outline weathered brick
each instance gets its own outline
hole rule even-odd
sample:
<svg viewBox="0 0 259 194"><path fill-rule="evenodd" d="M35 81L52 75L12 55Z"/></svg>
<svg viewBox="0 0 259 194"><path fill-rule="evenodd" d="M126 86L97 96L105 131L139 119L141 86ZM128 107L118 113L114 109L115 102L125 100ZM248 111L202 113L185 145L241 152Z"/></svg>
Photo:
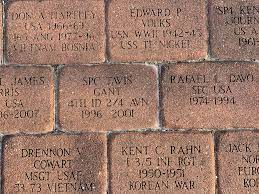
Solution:
<svg viewBox="0 0 259 194"><path fill-rule="evenodd" d="M189 64L185 63L181 64L169 65L164 66L162 72L162 103L163 125L168 128L223 128L259 128L259 78L259 68L258 64L252 63L243 63L239 62L235 63L213 63L207 62L205 63L197 63Z"/></svg>
<svg viewBox="0 0 259 194"><path fill-rule="evenodd" d="M146 128L154 128L158 126L157 107L157 70L154 66L138 65L99 65L95 66L66 66L61 71L59 87L59 120L61 127L67 130L83 131L84 130L90 131L117 130L126 129L126 130Z"/></svg>
<svg viewBox="0 0 259 194"><path fill-rule="evenodd" d="M7 57L8 63L13 63L17 64L21 63L30 64L72 64L95 63L104 61L105 42L104 25L104 0L92 0L88 1L80 0L57 0L59 1L45 0L41 1L35 0L10 0L7 5L7 20L6 24L7 42Z"/></svg>
<svg viewBox="0 0 259 194"><path fill-rule="evenodd" d="M207 41L205 0L184 0L180 1L162 0L139 1L123 0L108 0L108 11L109 51L111 61L164 61L187 60L191 60L204 58L207 54Z"/></svg>
<svg viewBox="0 0 259 194"><path fill-rule="evenodd" d="M258 28L259 20L259 6L257 0L209 0L209 13L210 23L209 21L211 51L212 57L220 59L242 60L247 59L259 59L259 26Z"/></svg>
<svg viewBox="0 0 259 194"><path fill-rule="evenodd" d="M3 133L28 132L42 132L49 131L53 130L54 124L54 88L53 71L51 67L43 66L45 67L33 66L35 67L27 66L2 66L0 69L0 109L0 132Z"/></svg>
<svg viewBox="0 0 259 194"><path fill-rule="evenodd" d="M1 0L0 7L0 63L4 62L3 61L3 4Z"/></svg>
<svg viewBox="0 0 259 194"><path fill-rule="evenodd" d="M82 193L89 192L106 194L106 188L106 137L100 134L76 135L49 135L31 136L11 136L4 139L3 148L3 193L40 193L44 194L55 193Z"/></svg>
<svg viewBox="0 0 259 194"><path fill-rule="evenodd" d="M213 136L209 133L186 133L164 132L157 132L135 133L128 133L112 134L109 140L109 156L110 184L109 193L135 193L133 194L143 193L169 194L173 193L177 194L188 193L215 193L214 150Z"/></svg>
<svg viewBox="0 0 259 194"><path fill-rule="evenodd" d="M218 155L217 157L218 169L219 189L219 193L226 193L230 194L243 193L259 193L259 181L258 177L259 173L259 169L258 165L259 161L258 149L259 141L259 133L250 131L235 131L233 132L227 132L219 134L217 140L217 151Z"/></svg>

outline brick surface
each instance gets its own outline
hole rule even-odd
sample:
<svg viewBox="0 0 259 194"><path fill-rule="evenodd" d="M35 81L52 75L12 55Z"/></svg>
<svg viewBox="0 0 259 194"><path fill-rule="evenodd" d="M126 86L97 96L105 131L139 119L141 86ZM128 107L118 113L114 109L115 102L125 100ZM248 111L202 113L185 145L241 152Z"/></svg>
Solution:
<svg viewBox="0 0 259 194"><path fill-rule="evenodd" d="M89 130L93 131L108 130L126 130L146 128L153 128L157 127L157 75L155 67L142 65L99 65L95 66L68 66L63 68L60 75L59 94L59 116L61 128L69 130Z"/></svg>
<svg viewBox="0 0 259 194"><path fill-rule="evenodd" d="M0 169L1 173L2 171L2 155L3 151L2 144L3 137L4 136L0 137L0 145L1 143L0 149L0 153L1 151L0 156L0 163L1 161ZM2 176L1 174L0 178L1 184L2 182ZM0 189L2 192L2 186L0 183Z"/></svg>
<svg viewBox="0 0 259 194"><path fill-rule="evenodd" d="M180 64L164 66L162 73L162 102L163 126L170 128L255 128L259 128L259 78L259 68L258 64L250 63L208 63L184 64Z"/></svg>
<svg viewBox="0 0 259 194"><path fill-rule="evenodd" d="M1 1L0 6L0 61L2 64L3 60L3 4Z"/></svg>
<svg viewBox="0 0 259 194"><path fill-rule="evenodd" d="M236 131L234 132L230 132L224 133L219 135L217 140L218 160L218 168L219 188L219 192L225 194L248 193L259 193L259 178L258 180L259 170L258 164L259 162L258 148L259 142L259 133L250 131Z"/></svg>
<svg viewBox="0 0 259 194"><path fill-rule="evenodd" d="M140 1L122 0L108 0L108 20L109 42L109 53L112 61L159 61L188 60L205 58L207 51L206 11L204 0L185 0L181 1L161 0Z"/></svg>
<svg viewBox="0 0 259 194"><path fill-rule="evenodd" d="M45 0L41 1L35 0L10 0L7 6L7 25L6 29L7 35L7 59L9 63L42 64L76 64L101 62L104 61L105 40L104 29L104 0L93 0L89 1L79 0L61 0L57 1Z"/></svg>
<svg viewBox="0 0 259 194"><path fill-rule="evenodd" d="M172 193L176 194L191 193L215 193L214 155L213 150L214 149L212 136L208 133L193 133L151 132L149 133L128 133L112 135L109 141L108 148L110 151L109 155L110 167L110 187L109 189L111 193L146 193L167 194Z"/></svg>
<svg viewBox="0 0 259 194"><path fill-rule="evenodd" d="M54 135L32 136L24 136L8 137L4 139L3 168L3 193L40 193L44 194L55 193L84 193L88 192L95 193L106 193L106 150L106 140L104 135L93 134L89 135L84 135Z"/></svg>
<svg viewBox="0 0 259 194"><path fill-rule="evenodd" d="M54 89L53 72L51 68L46 66L44 67L32 67L26 66L22 67L16 66L4 66L0 68L0 129L1 133L28 132L40 132L49 131L53 130L54 124Z"/></svg>
<svg viewBox="0 0 259 194"><path fill-rule="evenodd" d="M210 24L209 26L211 35L210 36L211 49L212 57L222 59L232 59L236 60L251 59L259 59L259 26L258 28L259 20L259 11L258 0L209 0L209 12Z"/></svg>

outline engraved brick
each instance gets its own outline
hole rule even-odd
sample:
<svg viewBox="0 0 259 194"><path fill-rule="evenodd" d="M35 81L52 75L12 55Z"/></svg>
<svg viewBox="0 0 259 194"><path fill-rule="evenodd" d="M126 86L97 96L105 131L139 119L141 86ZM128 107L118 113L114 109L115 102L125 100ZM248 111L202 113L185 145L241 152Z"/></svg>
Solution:
<svg viewBox="0 0 259 194"><path fill-rule="evenodd" d="M4 139L3 168L3 193L40 193L44 194L57 193L83 193L87 192L98 193L106 193L106 140L104 135L93 134L85 135L81 134L79 135L56 135L26 136L18 136L8 137Z"/></svg>
<svg viewBox="0 0 259 194"><path fill-rule="evenodd" d="M243 63L239 62L235 63L208 63L180 64L164 66L162 74L162 103L163 125L168 128L259 128L259 78L259 68L258 64L252 63Z"/></svg>
<svg viewBox="0 0 259 194"><path fill-rule="evenodd" d="M68 130L95 130L110 130L152 128L157 127L157 68L152 66L138 65L98 65L96 66L70 66L64 67L61 71L59 89L59 118L61 127Z"/></svg>
<svg viewBox="0 0 259 194"><path fill-rule="evenodd" d="M191 60L204 58L207 54L207 42L206 19L206 15L205 0L185 0L181 1L161 0L142 1L120 0L108 0L108 10L109 54L112 61L164 61L187 60Z"/></svg>
<svg viewBox="0 0 259 194"><path fill-rule="evenodd" d="M54 89L53 72L51 67L44 66L46 67L12 66L1 66L0 70L0 129L1 133L28 132L38 132L49 131L53 130L54 124Z"/></svg>
<svg viewBox="0 0 259 194"><path fill-rule="evenodd" d="M108 148L109 152L110 187L109 189L111 193L144 193L169 194L173 193L177 194L186 193L210 193L215 193L214 150L212 134L206 133L186 133L160 132L148 132L146 133L128 133L112 135L109 141Z"/></svg>
<svg viewBox="0 0 259 194"><path fill-rule="evenodd" d="M217 159L218 167L219 191L221 193L235 194L236 193L259 193L259 178L258 180L259 173L259 169L258 165L259 161L259 157L258 153L259 149L259 133L250 131L238 131L232 132L222 133L218 135L217 141L217 145L218 155Z"/></svg>
<svg viewBox="0 0 259 194"><path fill-rule="evenodd" d="M209 12L210 24L209 26L211 35L210 37L211 51L212 57L222 59L242 60L245 59L259 59L259 5L257 0L209 0Z"/></svg>
<svg viewBox="0 0 259 194"><path fill-rule="evenodd" d="M7 6L7 20L6 24L7 40L7 57L8 63L37 64L73 64L92 63L103 62L104 60L105 41L104 26L104 0L92 0L88 1L80 0L53 0L45 0L41 1L35 0L10 0Z"/></svg>

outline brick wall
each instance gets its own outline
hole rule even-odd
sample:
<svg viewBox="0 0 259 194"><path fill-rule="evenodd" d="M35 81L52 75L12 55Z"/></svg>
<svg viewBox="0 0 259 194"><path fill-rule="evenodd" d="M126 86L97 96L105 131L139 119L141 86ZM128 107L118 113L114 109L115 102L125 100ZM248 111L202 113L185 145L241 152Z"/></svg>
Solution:
<svg viewBox="0 0 259 194"><path fill-rule="evenodd" d="M197 194L217 193L232 194L259 193L259 63L259 0L149 0L142 1L130 0L3 0L1 8L0 54L2 63L0 67L0 129L2 145L1 164L1 193L7 194L26 193L120 193Z"/></svg>

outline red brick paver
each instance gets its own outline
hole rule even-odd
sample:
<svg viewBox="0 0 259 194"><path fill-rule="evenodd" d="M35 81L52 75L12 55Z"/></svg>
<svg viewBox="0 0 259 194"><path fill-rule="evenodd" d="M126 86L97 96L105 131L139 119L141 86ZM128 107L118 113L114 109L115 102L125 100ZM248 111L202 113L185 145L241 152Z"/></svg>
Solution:
<svg viewBox="0 0 259 194"><path fill-rule="evenodd" d="M4 150L3 155L3 193L40 193L44 194L55 193L82 193L86 192L99 193L106 193L106 140L104 135L93 134L89 135L54 135L32 136L23 136L9 137L5 138L3 146Z"/></svg>
<svg viewBox="0 0 259 194"><path fill-rule="evenodd" d="M53 79L54 73L52 68L46 66L42 67L38 66L30 67L32 66L1 66L0 70L0 129L1 133L30 132L41 132L52 131L54 127L54 81Z"/></svg>
<svg viewBox="0 0 259 194"><path fill-rule="evenodd" d="M8 2L6 15L7 19L6 33L7 39L7 57L8 63L42 64L79 64L92 62L103 62L104 60L105 43L104 26L104 0L98 0L85 1L79 0L62 0L56 1L46 0L42 1L32 0L27 0L23 1L19 0L12 0Z"/></svg>
<svg viewBox="0 0 259 194"><path fill-rule="evenodd" d="M206 58L207 53L207 40L206 17L206 11L205 0L184 0L180 1L162 0L141 1L121 0L108 0L108 20L109 54L112 61L124 61L128 62L137 61L165 61L188 60L194 60Z"/></svg>
<svg viewBox="0 0 259 194"><path fill-rule="evenodd" d="M167 65L163 67L162 74L162 100L163 125L167 128L196 128L200 129L237 128L254 128L259 127L259 82L258 78L259 74L259 68L258 64L252 63L243 63L239 62L235 63L229 63L225 62L217 63L205 62L207 63L187 63Z"/></svg>
<svg viewBox="0 0 259 194"><path fill-rule="evenodd" d="M111 135L108 148L109 152L110 188L110 193L130 193L134 194L143 193L169 194L173 193L177 194L198 193L215 193L214 152L213 154L214 145L211 133L195 133L155 132L145 133L124 133Z"/></svg>
<svg viewBox="0 0 259 194"><path fill-rule="evenodd" d="M158 126L157 93L157 71L155 67L140 65L133 66L127 65L99 65L95 66L75 66L66 67L61 70L59 92L59 118L61 127L67 130L83 131L110 130L127 130L147 128L155 128Z"/></svg>

